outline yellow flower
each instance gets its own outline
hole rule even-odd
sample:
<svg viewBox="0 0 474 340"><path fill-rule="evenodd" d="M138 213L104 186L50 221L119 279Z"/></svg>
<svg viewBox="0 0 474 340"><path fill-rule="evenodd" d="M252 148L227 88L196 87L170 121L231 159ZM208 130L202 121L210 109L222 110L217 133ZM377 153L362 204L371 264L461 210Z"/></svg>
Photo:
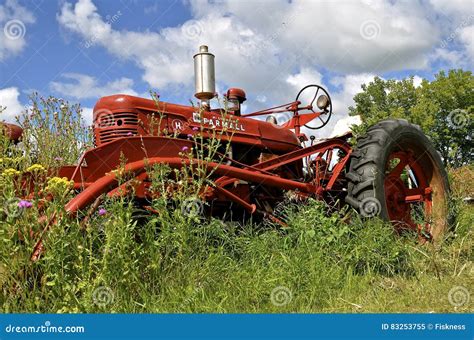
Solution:
<svg viewBox="0 0 474 340"><path fill-rule="evenodd" d="M41 172L46 170L42 165L38 164L34 164L32 165L25 170L28 172Z"/></svg>
<svg viewBox="0 0 474 340"><path fill-rule="evenodd" d="M68 190L72 188L74 183L73 181L69 181L66 177L59 178L61 177L53 177L48 180L48 184L47 185L46 190L54 194L61 194Z"/></svg>
<svg viewBox="0 0 474 340"><path fill-rule="evenodd" d="M115 175L116 178L123 178L126 173L125 169L122 167L117 169L110 171L112 172L107 173L107 175Z"/></svg>
<svg viewBox="0 0 474 340"><path fill-rule="evenodd" d="M4 170L2 174L3 176L8 177L13 177L19 175L20 175L20 171L17 170L12 168L7 168L9 169Z"/></svg>

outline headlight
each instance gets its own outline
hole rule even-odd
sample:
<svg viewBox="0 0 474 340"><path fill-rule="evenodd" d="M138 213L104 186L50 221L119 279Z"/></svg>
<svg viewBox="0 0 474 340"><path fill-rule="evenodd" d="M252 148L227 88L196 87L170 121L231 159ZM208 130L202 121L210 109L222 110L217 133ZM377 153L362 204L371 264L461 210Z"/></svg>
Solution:
<svg viewBox="0 0 474 340"><path fill-rule="evenodd" d="M324 110L329 106L329 99L326 95L322 95L318 97L317 101L317 105L319 109Z"/></svg>
<svg viewBox="0 0 474 340"><path fill-rule="evenodd" d="M277 125L277 120L275 116L271 115L266 118L266 122L271 123L275 125Z"/></svg>

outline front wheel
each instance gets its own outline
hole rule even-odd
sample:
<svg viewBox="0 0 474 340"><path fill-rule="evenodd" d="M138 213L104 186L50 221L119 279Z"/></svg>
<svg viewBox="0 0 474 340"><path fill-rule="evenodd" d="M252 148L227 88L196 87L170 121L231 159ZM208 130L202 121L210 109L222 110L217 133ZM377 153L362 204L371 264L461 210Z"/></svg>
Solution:
<svg viewBox="0 0 474 340"><path fill-rule="evenodd" d="M345 201L358 210L360 214L366 217L379 216L384 219L392 222L396 231L401 232L408 229L416 231L421 238L436 241L441 238L447 227L449 185L446 172L439 154L435 149L432 143L424 134L419 127L400 119L384 120L369 128L366 135L357 141L357 145L350 157L350 166L347 174L348 184L348 193Z"/></svg>

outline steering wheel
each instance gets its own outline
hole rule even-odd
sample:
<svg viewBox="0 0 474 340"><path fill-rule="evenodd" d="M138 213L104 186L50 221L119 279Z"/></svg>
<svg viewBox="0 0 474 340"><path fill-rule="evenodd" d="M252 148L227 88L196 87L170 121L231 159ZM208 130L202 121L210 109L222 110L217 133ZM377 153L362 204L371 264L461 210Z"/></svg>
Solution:
<svg viewBox="0 0 474 340"><path fill-rule="evenodd" d="M320 122L315 126L311 126L308 124L304 124L304 126L310 129L315 130L320 129L326 125L329 121L331 117L332 113L332 104L331 99L327 91L319 85L313 84L312 85L308 85L302 88L296 97L296 101L304 102L303 100L307 99L311 100L309 104L302 107L305 108L301 111L308 110L311 112L315 113L314 108L315 100L317 105L316 105L321 111L321 115L317 117ZM322 93L318 98L318 94L321 89ZM326 100L321 96L324 96L328 99ZM323 103L325 105L318 106Z"/></svg>

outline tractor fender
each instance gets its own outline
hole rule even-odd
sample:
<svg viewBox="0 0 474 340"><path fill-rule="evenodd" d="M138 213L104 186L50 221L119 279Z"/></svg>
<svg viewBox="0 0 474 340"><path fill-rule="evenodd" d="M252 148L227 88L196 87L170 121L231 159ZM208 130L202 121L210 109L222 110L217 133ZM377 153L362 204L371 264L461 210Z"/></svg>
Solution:
<svg viewBox="0 0 474 340"><path fill-rule="evenodd" d="M263 184L289 190L293 190L297 189L303 192L315 192L316 188L312 184L299 182L282 178L278 176L261 173L228 165L211 162L203 163L196 159L185 159L178 157L171 157L167 158L161 157L155 157L129 163L125 165L124 171L137 176L144 171L148 167L158 163L168 164L171 168L179 168L185 166L198 166L198 165L206 167L206 171L211 172L220 176L228 176L259 184ZM117 187L118 183L118 178L114 172L111 172L98 179L66 204L65 210L69 214L73 215L93 202L99 196Z"/></svg>

